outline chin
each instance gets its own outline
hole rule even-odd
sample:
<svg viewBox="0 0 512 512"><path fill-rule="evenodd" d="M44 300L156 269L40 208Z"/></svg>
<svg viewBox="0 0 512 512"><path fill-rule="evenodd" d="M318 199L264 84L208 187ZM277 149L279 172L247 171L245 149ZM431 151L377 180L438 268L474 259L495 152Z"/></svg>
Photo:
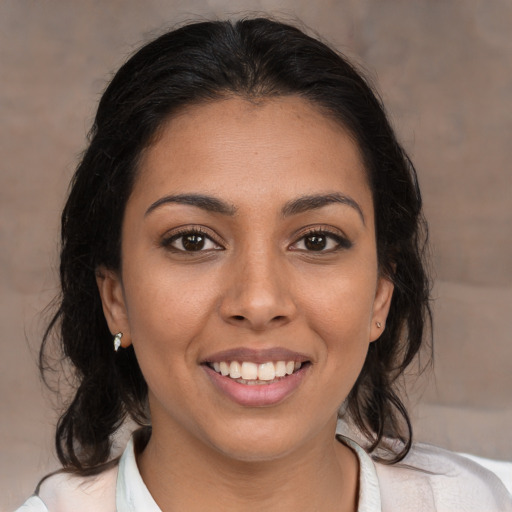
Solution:
<svg viewBox="0 0 512 512"><path fill-rule="evenodd" d="M304 448L313 433L302 432L297 427L297 422L292 421L282 422L268 420L254 423L249 421L235 427L230 432L220 431L209 431L209 443L216 451L233 460L244 462L268 462L278 460Z"/></svg>
<svg viewBox="0 0 512 512"><path fill-rule="evenodd" d="M228 446L216 447L226 457L239 462L268 462L282 459L294 451L294 444L286 440L274 436L274 438L254 441L253 439L249 440L246 439L239 442L232 442Z"/></svg>

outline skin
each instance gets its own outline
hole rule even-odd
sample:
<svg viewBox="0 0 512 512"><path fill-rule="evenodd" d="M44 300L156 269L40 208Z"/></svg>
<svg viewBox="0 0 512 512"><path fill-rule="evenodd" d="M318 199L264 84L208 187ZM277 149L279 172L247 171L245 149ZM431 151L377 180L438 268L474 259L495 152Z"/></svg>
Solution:
<svg viewBox="0 0 512 512"><path fill-rule="evenodd" d="M204 511L215 502L217 510L333 510L357 510L358 461L351 450L334 439L338 408L350 391L362 367L370 343L377 340L383 330L394 286L378 272L372 198L358 147L344 129L305 100L292 96L252 102L236 97L192 107L169 120L142 159L139 175L126 207L122 233L122 268L119 273L102 269L97 279L110 331L123 333L122 346L133 345L148 386L153 435L137 461L144 481L162 510ZM281 402L269 406L247 407L233 401L214 386L201 363L216 352L239 347L256 349L282 347L305 355L310 363L299 386ZM161 201L166 195L201 194L223 201L231 212L214 212L195 205ZM283 207L304 196L340 194L354 203L334 202L283 214ZM208 238L202 251L184 251L180 234L200 227ZM305 237L308 229L329 233L324 250L309 250ZM341 245L336 237L350 241Z"/></svg>

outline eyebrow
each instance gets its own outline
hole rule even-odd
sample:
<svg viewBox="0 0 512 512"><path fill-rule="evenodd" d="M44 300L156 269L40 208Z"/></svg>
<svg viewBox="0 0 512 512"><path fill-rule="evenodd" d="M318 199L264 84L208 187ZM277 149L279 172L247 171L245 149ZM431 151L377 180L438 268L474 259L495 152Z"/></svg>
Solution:
<svg viewBox="0 0 512 512"><path fill-rule="evenodd" d="M303 196L286 203L282 209L281 213L283 217L287 217L299 214L311 210L319 209L333 203L343 204L351 207L358 213L364 225L365 219L361 208L355 200L348 196L338 193L332 193L330 194L323 194ZM149 215L153 211L163 205L175 203L188 205L200 208L207 211L232 216L236 213L237 208L217 198L201 194L180 194L165 196L152 203L146 211L145 216Z"/></svg>
<svg viewBox="0 0 512 512"><path fill-rule="evenodd" d="M156 201L146 210L145 215L146 216L156 209L163 205L171 203L183 204L197 207L207 211L231 216L235 214L237 209L233 206L219 199L210 196L199 194L180 194L176 195L169 195L161 198Z"/></svg>
<svg viewBox="0 0 512 512"><path fill-rule="evenodd" d="M327 194L311 195L300 197L286 203L282 210L282 215L285 217L291 216L311 210L316 210L333 203L344 204L354 209L359 215L364 225L366 223L362 209L356 201L350 197L339 193L331 193Z"/></svg>

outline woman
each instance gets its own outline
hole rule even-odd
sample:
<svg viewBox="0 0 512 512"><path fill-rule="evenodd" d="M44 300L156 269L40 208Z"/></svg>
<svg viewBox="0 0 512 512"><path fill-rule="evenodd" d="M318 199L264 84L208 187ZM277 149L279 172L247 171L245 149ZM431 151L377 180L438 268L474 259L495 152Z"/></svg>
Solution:
<svg viewBox="0 0 512 512"><path fill-rule="evenodd" d="M47 478L20 511L176 511L217 510L354 511L512 510L511 498L497 478L470 461L441 450L413 445L410 421L393 385L420 349L429 312L429 283L423 267L424 226L415 171L388 124L383 108L363 78L336 52L292 27L264 19L192 24L164 35L142 48L118 71L100 101L89 145L76 172L62 219L61 300L42 347L42 368L49 335L58 327L63 353L76 372L76 391L56 430L56 449L65 470ZM111 461L112 438L128 416L140 425L119 461ZM364 441L364 449L335 430L351 423Z"/></svg>

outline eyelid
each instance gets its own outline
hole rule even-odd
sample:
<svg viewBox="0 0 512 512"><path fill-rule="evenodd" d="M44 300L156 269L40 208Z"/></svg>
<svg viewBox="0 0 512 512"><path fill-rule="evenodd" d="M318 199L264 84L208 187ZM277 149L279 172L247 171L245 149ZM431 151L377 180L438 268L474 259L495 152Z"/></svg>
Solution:
<svg viewBox="0 0 512 512"><path fill-rule="evenodd" d="M161 236L160 245L168 249L173 249L177 252L182 253L190 252L191 254L195 251L184 251L174 247L171 245L174 241L187 234L199 234L209 239L219 247L213 250L224 250L226 247L226 243L222 241L220 237L212 230L201 225L183 225L166 231L164 235ZM196 253L204 252L208 252L209 250L200 250Z"/></svg>
<svg viewBox="0 0 512 512"><path fill-rule="evenodd" d="M313 224L304 226L299 229L292 234L292 239L297 240L302 237L306 236L313 233L324 233L342 238L349 240L349 238L342 230L331 225L325 224Z"/></svg>
<svg viewBox="0 0 512 512"><path fill-rule="evenodd" d="M311 225L302 228L293 234L294 241L288 246L291 248L302 240L308 236L316 234L321 234L336 240L338 246L335 250L319 251L316 254L327 253L331 253L341 249L348 249L352 247L353 243L343 231L330 225ZM313 253L316 251L306 251Z"/></svg>

